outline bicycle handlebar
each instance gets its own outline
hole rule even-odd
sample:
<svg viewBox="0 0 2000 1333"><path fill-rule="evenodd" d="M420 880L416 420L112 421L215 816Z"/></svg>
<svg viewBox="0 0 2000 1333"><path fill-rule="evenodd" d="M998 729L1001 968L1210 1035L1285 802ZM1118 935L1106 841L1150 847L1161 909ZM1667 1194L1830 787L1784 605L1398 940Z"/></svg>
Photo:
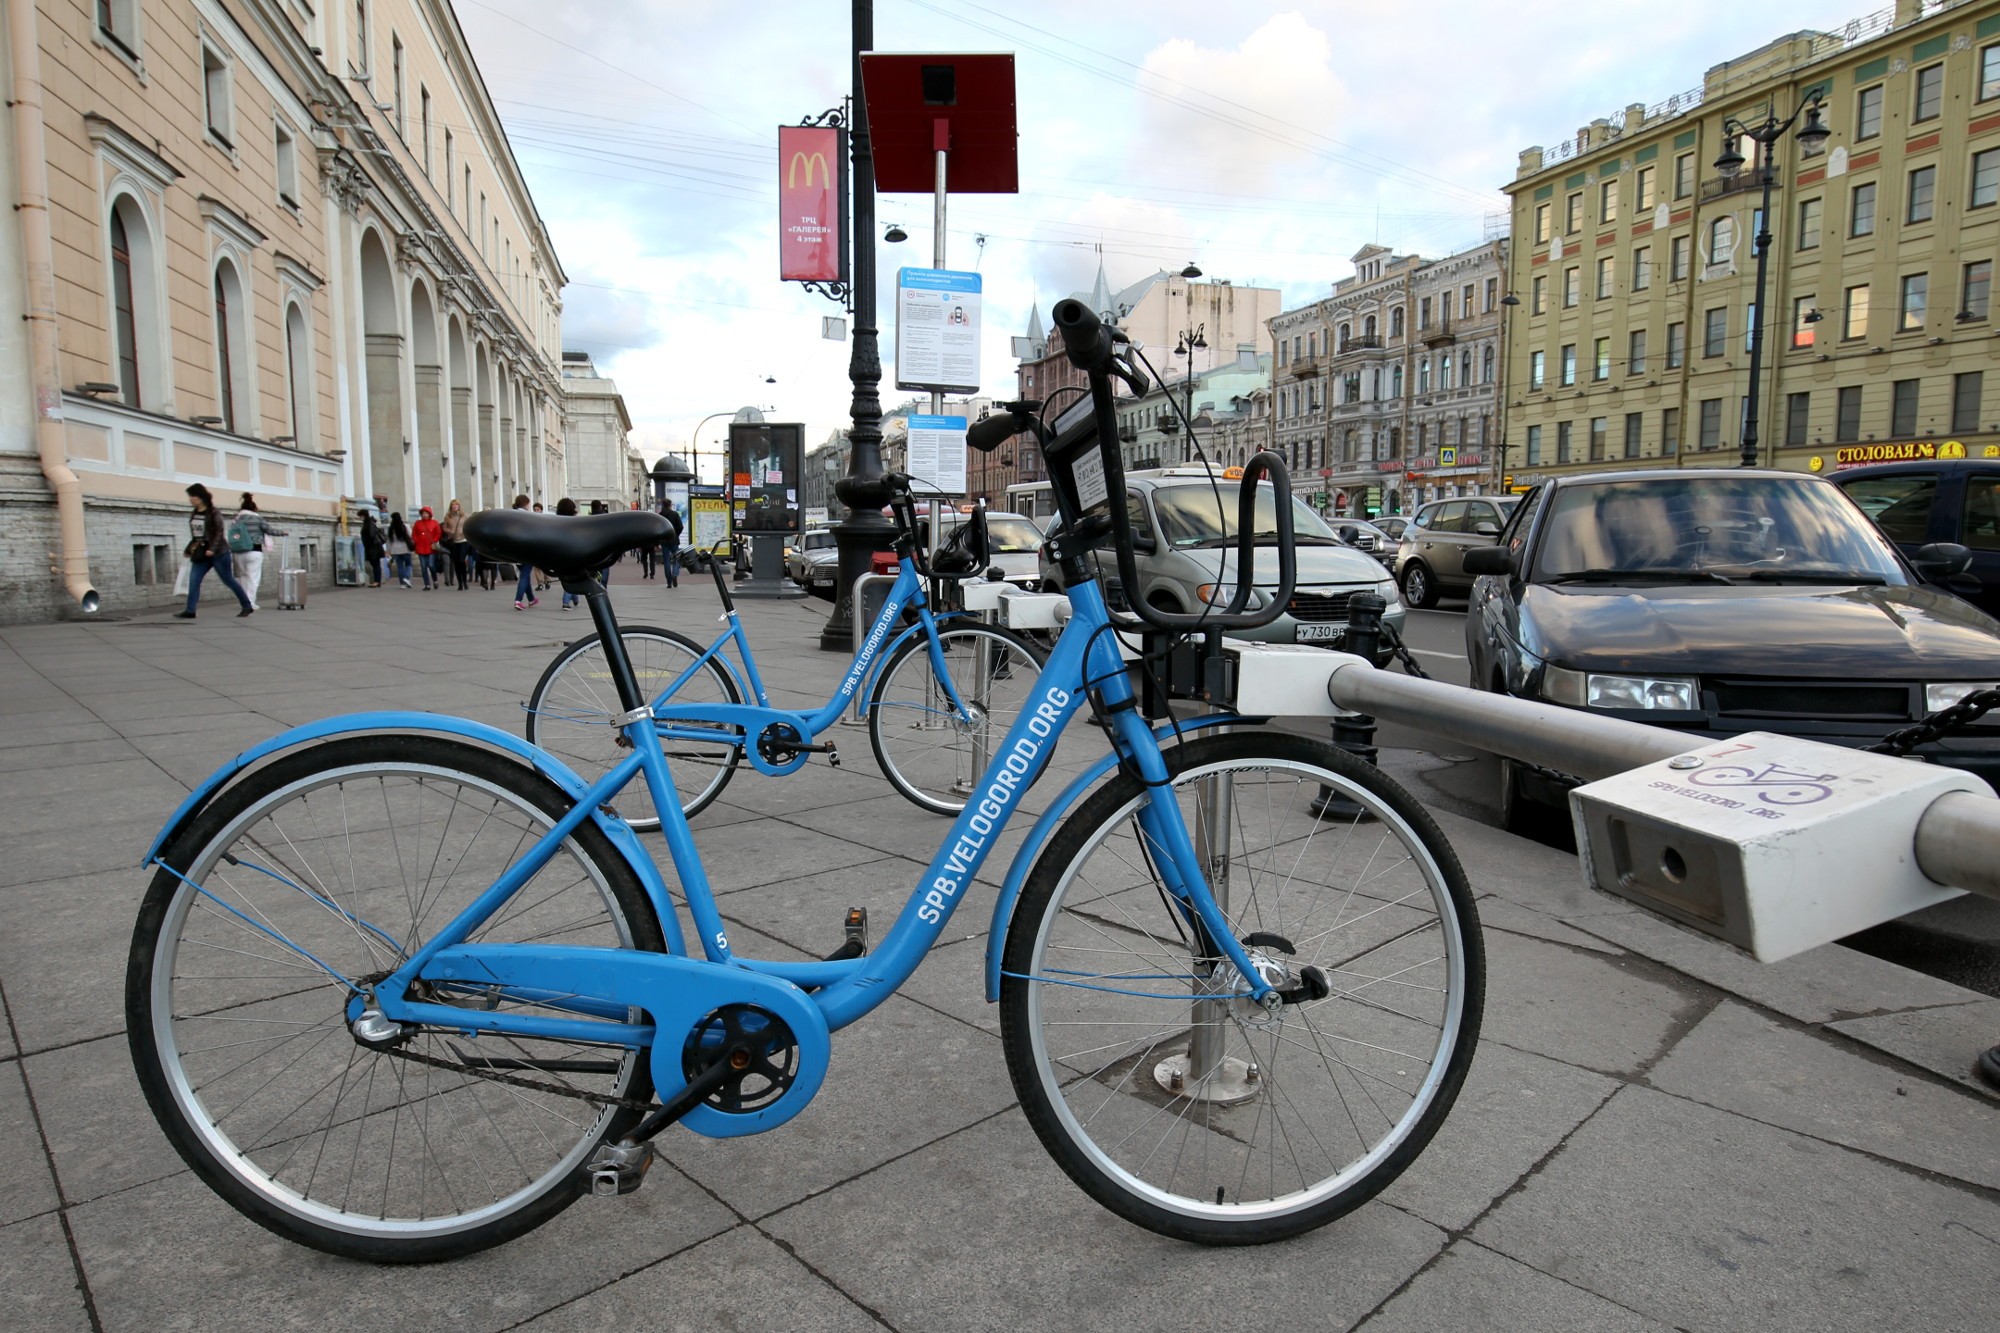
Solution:
<svg viewBox="0 0 2000 1333"><path fill-rule="evenodd" d="M1245 465L1239 491L1236 574L1233 592L1225 609L1189 613L1164 611L1135 596L1140 586L1124 490L1123 464L1117 441L1117 418L1110 377L1117 374L1142 397L1150 386L1146 376L1116 354L1116 343L1126 340L1079 301L1065 299L1052 310L1052 322L1062 333L1071 362L1087 374L1096 422L1096 446L1102 460L1109 521L1120 577L1132 596L1131 609L1144 623L1162 631L1251 628L1269 624L1286 612L1296 586L1295 531L1290 477L1282 460L1271 451L1261 451ZM1254 589L1255 523L1258 486L1267 477L1273 487L1277 528L1278 586L1267 606L1248 610Z"/></svg>

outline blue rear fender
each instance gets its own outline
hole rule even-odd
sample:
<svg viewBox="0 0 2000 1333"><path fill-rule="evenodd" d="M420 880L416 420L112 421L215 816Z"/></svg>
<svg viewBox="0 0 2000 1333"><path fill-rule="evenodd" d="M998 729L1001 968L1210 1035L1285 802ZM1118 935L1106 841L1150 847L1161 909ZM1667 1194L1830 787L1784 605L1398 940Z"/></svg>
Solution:
<svg viewBox="0 0 2000 1333"><path fill-rule="evenodd" d="M573 802L588 794L589 785L563 762L520 737L480 723L443 714L397 711L378 711L334 716L288 730L236 755L204 779L176 809L146 851L142 865L152 865L228 782L259 761L287 750L337 737L374 733L406 734L419 733L463 739L508 753L556 783ZM626 821L599 808L590 815L638 876L658 914L671 953L685 952L671 897L654 862Z"/></svg>

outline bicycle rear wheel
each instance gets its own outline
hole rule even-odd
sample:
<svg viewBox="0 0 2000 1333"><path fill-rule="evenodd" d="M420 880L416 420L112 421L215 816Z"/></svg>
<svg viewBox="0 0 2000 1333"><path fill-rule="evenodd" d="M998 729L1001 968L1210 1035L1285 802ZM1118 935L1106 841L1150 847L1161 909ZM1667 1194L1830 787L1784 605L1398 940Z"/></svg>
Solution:
<svg viewBox="0 0 2000 1333"><path fill-rule="evenodd" d="M476 897L571 807L566 794L533 770L477 747L430 738L379 735L331 740L255 771L218 795L162 858L187 877L159 870L139 911L127 971L128 1038L139 1080L154 1114L186 1163L235 1208L279 1235L330 1253L377 1262L421 1262L458 1257L519 1236L566 1208L586 1187L585 1161L600 1142L626 1133L640 1113L584 1100L585 1095L646 1100L652 1092L645 1052L562 1041L422 1030L386 1049L362 1044L347 1027L350 984L389 972ZM584 823L473 939L489 942L544 942L664 951L659 922L632 870L593 823ZM422 998L441 1003L573 1018L559 1007L469 988L433 987ZM499 1068L565 1090L559 1094L478 1076Z"/></svg>
<svg viewBox="0 0 2000 1333"><path fill-rule="evenodd" d="M610 719L622 712L601 640L593 633L566 646L546 669L529 698L526 726L527 740L561 759L591 783L632 753L627 740ZM735 728L675 721L676 732L714 730L716 741L679 735L662 740L684 813L691 818L714 801L733 776L742 754ZM629 626L619 630L641 691L650 699L700 659L704 649L688 637L652 626ZM711 657L671 697L681 703L739 703L741 696L730 673ZM634 781L618 796L618 810L636 830L658 829L659 816L645 782Z"/></svg>
<svg viewBox="0 0 2000 1333"><path fill-rule="evenodd" d="M882 668L868 703L869 734L878 763L894 787L914 804L936 813L954 815L963 808L973 785L1019 713L1039 673L1045 655L1011 632L980 624L958 623L940 627L938 637L947 673L968 713L961 714L935 671L926 638L920 634L906 640Z"/></svg>
<svg viewBox="0 0 2000 1333"><path fill-rule="evenodd" d="M1016 1089L1034 1131L1069 1176L1111 1211L1166 1236L1219 1245L1269 1242L1320 1226L1372 1198L1422 1152L1449 1110L1470 1064L1483 1006L1483 953L1474 906L1458 861L1436 825L1393 781L1319 740L1246 732L1191 740L1168 751L1171 786L1223 911L1260 973L1303 996L1268 1014L1177 907L1158 877L1159 855L1137 819L1148 792L1134 776L1120 774L1067 818L1030 875L1006 936L1001 1002L1003 1044ZM1324 785L1360 803L1373 818L1359 823L1318 819L1311 809Z"/></svg>

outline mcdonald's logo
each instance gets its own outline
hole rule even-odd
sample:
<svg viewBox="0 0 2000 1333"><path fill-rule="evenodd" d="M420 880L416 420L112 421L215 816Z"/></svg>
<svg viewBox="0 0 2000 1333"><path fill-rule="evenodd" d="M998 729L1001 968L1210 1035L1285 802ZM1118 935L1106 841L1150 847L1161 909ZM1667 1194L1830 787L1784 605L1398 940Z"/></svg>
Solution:
<svg viewBox="0 0 2000 1333"><path fill-rule="evenodd" d="M824 153L816 152L809 154L798 150L792 154L786 173L786 188L799 188L802 168L805 188L812 188L816 169L824 186L832 187L832 173Z"/></svg>

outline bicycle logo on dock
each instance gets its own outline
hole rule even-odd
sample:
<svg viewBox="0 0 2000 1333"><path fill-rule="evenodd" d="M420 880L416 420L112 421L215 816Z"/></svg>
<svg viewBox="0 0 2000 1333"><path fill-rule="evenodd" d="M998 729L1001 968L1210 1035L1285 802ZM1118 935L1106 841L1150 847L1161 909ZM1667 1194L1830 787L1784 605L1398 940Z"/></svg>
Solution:
<svg viewBox="0 0 2000 1333"><path fill-rule="evenodd" d="M1791 806L1814 804L1830 798L1833 793L1832 783L1838 780L1837 774L1805 772L1775 762L1758 767L1735 765L1706 769L1690 775L1687 780L1694 785L1710 789L1723 788L1755 790L1758 800L1770 805Z"/></svg>

